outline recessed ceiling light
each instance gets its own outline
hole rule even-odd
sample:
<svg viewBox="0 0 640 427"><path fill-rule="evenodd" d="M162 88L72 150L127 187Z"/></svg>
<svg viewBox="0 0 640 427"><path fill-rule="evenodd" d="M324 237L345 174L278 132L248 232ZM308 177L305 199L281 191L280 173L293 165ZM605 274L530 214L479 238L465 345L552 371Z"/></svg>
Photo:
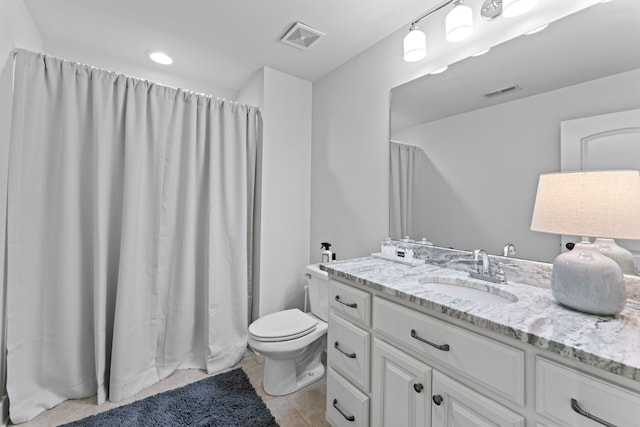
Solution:
<svg viewBox="0 0 640 427"><path fill-rule="evenodd" d="M147 56L153 61L159 64L165 65L169 65L173 63L173 59L165 53L160 51L147 51Z"/></svg>

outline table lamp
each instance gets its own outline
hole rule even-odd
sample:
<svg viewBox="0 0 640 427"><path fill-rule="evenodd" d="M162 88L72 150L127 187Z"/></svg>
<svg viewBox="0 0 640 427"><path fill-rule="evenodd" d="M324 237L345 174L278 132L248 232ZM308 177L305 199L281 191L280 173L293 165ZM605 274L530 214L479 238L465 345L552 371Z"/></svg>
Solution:
<svg viewBox="0 0 640 427"><path fill-rule="evenodd" d="M609 171L592 171L540 174L531 226L531 230L557 234L584 236L571 251L562 253L554 260L551 281L552 296L562 305L587 313L603 315L615 315L623 310L626 302L626 289L621 268L615 261L599 252L596 246L589 241L588 237L640 239L640 172L628 170L613 170Z"/></svg>

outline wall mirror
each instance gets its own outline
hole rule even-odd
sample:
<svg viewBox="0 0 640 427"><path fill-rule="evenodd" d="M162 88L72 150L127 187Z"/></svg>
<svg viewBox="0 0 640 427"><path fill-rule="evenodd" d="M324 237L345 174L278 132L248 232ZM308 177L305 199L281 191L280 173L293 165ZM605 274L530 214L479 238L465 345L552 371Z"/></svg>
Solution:
<svg viewBox="0 0 640 427"><path fill-rule="evenodd" d="M391 90L390 147L391 152L390 237L397 239L407 235L416 240L425 237L435 245L466 250L482 248L493 254L501 254L505 244L512 243L516 248L516 257L551 262L561 251L561 236L529 231L539 174L561 170L561 122L640 108L640 57L637 48L640 37L640 2L636 0L615 0L597 4L553 23L539 33L521 36L495 47L482 56L472 57L451 65L445 73L424 76Z"/></svg>

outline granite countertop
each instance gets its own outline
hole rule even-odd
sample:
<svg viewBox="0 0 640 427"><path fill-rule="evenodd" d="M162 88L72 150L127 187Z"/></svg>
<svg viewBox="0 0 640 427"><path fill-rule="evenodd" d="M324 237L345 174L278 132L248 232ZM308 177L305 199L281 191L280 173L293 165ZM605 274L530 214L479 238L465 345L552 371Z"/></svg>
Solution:
<svg viewBox="0 0 640 427"><path fill-rule="evenodd" d="M485 284L499 290L495 293L507 292L516 296L519 301L509 304L495 304L470 301L452 297L429 290L427 286L418 281L426 276L442 276L468 280L468 273L428 263L413 267L371 257L320 264L320 268L340 278L347 279L390 296L414 303L428 309L543 349L618 375L640 382L640 303L629 300L624 311L616 316L602 316L585 314L562 307L553 298L549 289L518 283L496 284Z"/></svg>

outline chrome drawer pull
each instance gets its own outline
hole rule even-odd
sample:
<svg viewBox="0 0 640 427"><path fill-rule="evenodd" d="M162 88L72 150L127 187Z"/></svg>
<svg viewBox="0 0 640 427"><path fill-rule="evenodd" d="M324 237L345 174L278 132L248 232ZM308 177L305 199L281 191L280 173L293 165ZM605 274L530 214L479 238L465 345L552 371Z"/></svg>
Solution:
<svg viewBox="0 0 640 427"><path fill-rule="evenodd" d="M422 342L434 347L439 350L444 351L448 351L450 350L450 346L448 344L444 344L440 345L436 344L424 339L417 336L416 332L413 328L411 331L411 337Z"/></svg>
<svg viewBox="0 0 640 427"><path fill-rule="evenodd" d="M340 296L338 295L336 295L335 298L336 301L350 308L357 308L357 303L346 303L340 300Z"/></svg>
<svg viewBox="0 0 640 427"><path fill-rule="evenodd" d="M596 422L608 427L616 427L615 425L595 416L584 410L580 407L576 399L572 398L571 399L571 407L574 411L583 416Z"/></svg>
<svg viewBox="0 0 640 427"><path fill-rule="evenodd" d="M354 359L356 358L356 353L347 353L343 350L339 348L339 343L337 340L334 344L334 348L340 352L344 355L349 358Z"/></svg>
<svg viewBox="0 0 640 427"><path fill-rule="evenodd" d="M333 402L333 406L346 420L351 422L355 421L355 417L352 415L347 415L338 407L338 403L337 399L334 399Z"/></svg>

